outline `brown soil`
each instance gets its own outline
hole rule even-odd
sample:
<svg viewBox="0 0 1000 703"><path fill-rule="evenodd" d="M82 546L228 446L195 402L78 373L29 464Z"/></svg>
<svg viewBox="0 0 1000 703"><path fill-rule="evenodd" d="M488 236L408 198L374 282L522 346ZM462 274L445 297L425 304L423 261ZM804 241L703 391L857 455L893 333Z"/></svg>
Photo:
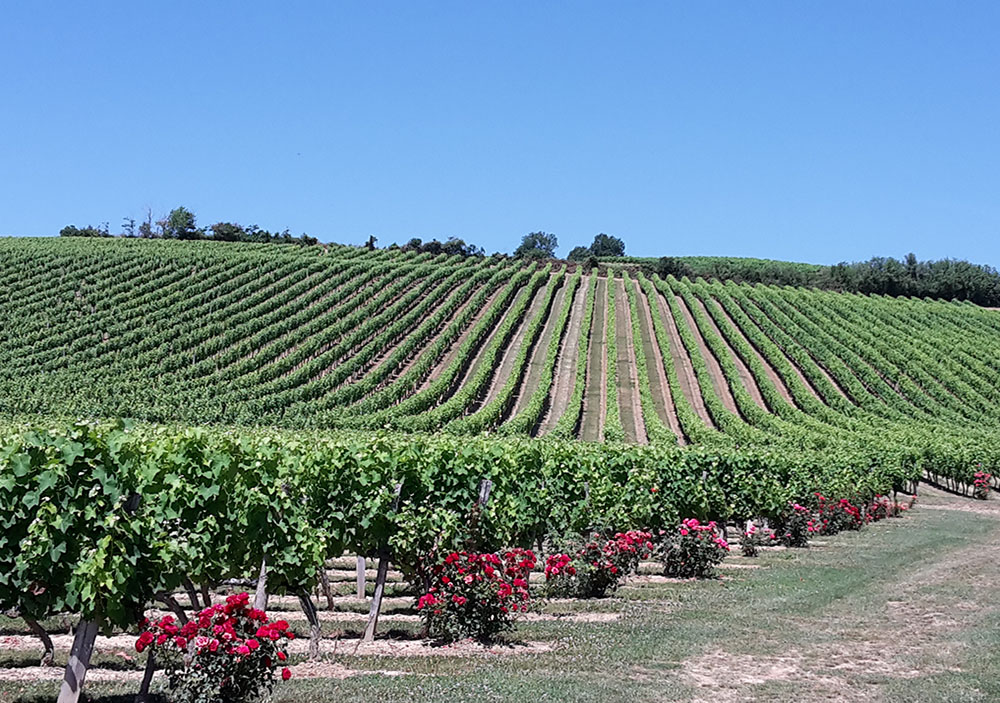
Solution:
<svg viewBox="0 0 1000 703"><path fill-rule="evenodd" d="M518 352L524 341L530 322L540 315L545 314L546 285L539 287L526 311L501 356L499 364L494 373L486 393L479 402L471 405L469 413L490 403L499 393L506 383L512 371ZM551 274L555 276L560 274Z"/></svg>
<svg viewBox="0 0 1000 703"><path fill-rule="evenodd" d="M696 303L714 333L721 341L726 348L731 359L736 367L743 386L754 401L762 410L769 411L768 407L750 370L729 343L708 311L702 299L695 298Z"/></svg>
<svg viewBox="0 0 1000 703"><path fill-rule="evenodd" d="M665 370L663 356L655 337L649 302L643 290L636 284L636 293L638 300L642 341L647 363L647 370L655 409L661 420L675 435L679 444L686 445L687 441L680 426L671 394Z"/></svg>
<svg viewBox="0 0 1000 703"><path fill-rule="evenodd" d="M607 376L606 337L607 279L599 277L596 282L594 305L594 316L591 330L586 363L588 367L586 388L584 396L580 429L580 440L602 442L604 431L605 407L605 388Z"/></svg>
<svg viewBox="0 0 1000 703"><path fill-rule="evenodd" d="M560 288L556 291L545 323L532 351L524 377L523 381L517 392L511 416L516 416L527 405L538 386L541 374L544 368L548 350L557 320L566 297L568 281L564 281Z"/></svg>
<svg viewBox="0 0 1000 703"><path fill-rule="evenodd" d="M715 428L714 423L707 411L697 383L692 364L680 338L675 321L662 293L657 292L656 299L658 309L667 331L669 343L671 358L677 373L682 392L698 416L710 427Z"/></svg>
<svg viewBox="0 0 1000 703"><path fill-rule="evenodd" d="M811 390L816 397L822 399L821 395L812 386L794 360L775 342L775 344L785 355L796 374L805 385L805 386ZM851 402L849 397L822 365L817 362L813 358L813 364L835 390L835 391L845 399ZM762 309L757 311L764 316L765 314ZM760 331L767 336L763 329ZM736 301L739 306L740 301Z"/></svg>
<svg viewBox="0 0 1000 703"><path fill-rule="evenodd" d="M585 276L581 281L571 312L564 338L556 363L548 409L544 415L537 434L544 435L551 431L566 411L576 383L576 371L578 363L586 363L586 359L581 359L579 353L579 345L590 282L590 278Z"/></svg>
<svg viewBox="0 0 1000 703"><path fill-rule="evenodd" d="M249 353L233 362L235 364L254 358L265 348L277 340L284 338L289 334L295 333L293 329L281 334L276 338L267 343L262 347L258 347L251 349ZM304 310L309 310L334 295L345 286L349 282L345 282L320 296L305 306ZM310 289L288 302L289 305L293 304L305 295L309 294L314 289ZM229 348L222 348L212 354L212 358L217 358L226 352ZM335 275L339 275L342 271L338 271ZM259 334L259 332L253 334Z"/></svg>
<svg viewBox="0 0 1000 703"><path fill-rule="evenodd" d="M797 406L787 386L777 372L743 332L735 323L721 304L716 303L716 307L727 321L731 329L735 331L751 349L764 370L769 380L784 400L794 407ZM808 390L820 401L819 396L810 384L806 382L800 371L796 368L795 370Z"/></svg>
<svg viewBox="0 0 1000 703"><path fill-rule="evenodd" d="M479 347L474 354L472 359L464 373L453 383L449 392L442 396L441 400L444 401L459 388L467 384L476 373L483 362L483 353L490 345L496 336L503 323L511 313L511 311L521 292L514 295L507 307L499 317L491 330L486 336Z"/></svg>
<svg viewBox="0 0 1000 703"><path fill-rule="evenodd" d="M460 335L456 339L437 364L433 366L428 376L420 386L418 392L424 390L446 370L455 358L471 331L485 314L489 311L504 289L501 285L487 300Z"/></svg>
<svg viewBox="0 0 1000 703"><path fill-rule="evenodd" d="M310 383L321 379L333 371L353 355L373 345L381 346L381 343L376 341L384 329L378 329L340 357L334 360L320 371L311 377ZM456 282L449 284L439 282L433 286L426 289L405 309L399 311L398 316L400 318L410 314L413 310L424 303L427 299L437 295L441 291L439 305L452 295L461 282ZM392 352L395 340L390 340L390 344L386 345L380 354L362 366L351 379L346 379L341 385L345 384L362 377L379 364ZM417 319L401 334L405 336L411 334L421 323L423 319ZM386 320L386 326L390 325L397 320ZM426 314L433 314L434 309L432 300L432 307Z"/></svg>
<svg viewBox="0 0 1000 703"><path fill-rule="evenodd" d="M386 301L381 309L372 311L372 316L383 314L412 292L413 288L418 288L420 292L410 303L407 310L417 305L433 290L439 285L440 281L431 281L426 277L411 283L409 287L402 289L397 295ZM349 335L353 331L348 329L345 333L327 341L293 366L282 373L281 377L285 377L297 371L314 360L332 349L342 341L344 334ZM355 348L359 348L380 331L379 329L366 339L359 341ZM293 350L290 349L278 357L275 361L280 360ZM406 309L396 313L404 316Z"/></svg>
<svg viewBox="0 0 1000 703"><path fill-rule="evenodd" d="M616 317L617 377L617 397L619 405L621 421L626 440L630 443L647 444L648 440L642 414L638 388L638 382L629 301L623 279L616 279L615 284L617 288L615 297Z"/></svg>
<svg viewBox="0 0 1000 703"><path fill-rule="evenodd" d="M324 317L332 314L339 310L345 310L363 296L369 294L370 290L385 284L386 279L382 277L366 283L345 298L338 298L325 305L325 309L316 316L310 319L306 324L311 323L314 319ZM300 332L297 328L280 335L277 339L271 341L260 350L255 350L248 358L256 356L269 347L273 347L277 353L269 356L263 363L274 363L280 361L295 351L302 343L304 339L289 343ZM321 301L316 301L313 306L319 305ZM324 295L324 301L328 298Z"/></svg>
<svg viewBox="0 0 1000 703"><path fill-rule="evenodd" d="M700 330L697 326L694 319L683 298L675 294L675 300L680 310L685 323L693 336L699 351L706 363L713 389L722 402L724 407L734 414L739 415L738 409L720 364L705 342Z"/></svg>

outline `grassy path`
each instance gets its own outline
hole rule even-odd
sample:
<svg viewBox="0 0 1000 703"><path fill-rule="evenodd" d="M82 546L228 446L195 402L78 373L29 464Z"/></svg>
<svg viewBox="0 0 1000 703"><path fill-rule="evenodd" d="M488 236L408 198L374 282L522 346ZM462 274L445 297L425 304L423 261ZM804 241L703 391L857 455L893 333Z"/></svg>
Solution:
<svg viewBox="0 0 1000 703"><path fill-rule="evenodd" d="M320 664L297 663L292 681L275 687L276 703L347 700L378 703L438 701L645 701L817 703L821 701L872 701L890 703L986 702L1000 700L1000 605L995 598L1000 577L1000 499L980 503L921 487L919 507L902 519L881 522L862 531L823 538L807 550L768 550L757 559L728 558L722 581L682 582L647 576L634 578L612 598L589 602L554 601L543 607L548 616L521 624L516 635L525 644L486 650L470 648L435 650L406 639L419 625L406 619L385 623L395 632L378 653L352 655L349 638ZM52 699L55 682L24 680L34 656L6 648L0 631L0 701L41 701ZM136 682L107 680L88 686L93 701L123 703ZM326 629L325 652L333 648L340 637L357 637L357 624L336 633ZM119 661L126 666L118 652L101 651L101 661Z"/></svg>

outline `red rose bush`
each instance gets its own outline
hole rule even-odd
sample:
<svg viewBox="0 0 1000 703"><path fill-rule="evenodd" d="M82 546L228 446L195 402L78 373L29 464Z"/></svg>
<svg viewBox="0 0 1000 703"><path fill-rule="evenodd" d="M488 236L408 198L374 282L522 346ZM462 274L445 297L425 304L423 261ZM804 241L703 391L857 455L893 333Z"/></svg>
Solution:
<svg viewBox="0 0 1000 703"><path fill-rule="evenodd" d="M149 648L156 652L159 661L166 665L171 699L183 703L238 703L262 700L273 688L276 670L281 667L281 678L287 680L291 675L289 669L281 665L288 659L284 644L295 637L284 620L271 623L264 612L250 607L248 593L228 596L225 603L206 608L182 626L178 626L173 616L168 615L155 622L147 622L134 647L140 653Z"/></svg>
<svg viewBox="0 0 1000 703"><path fill-rule="evenodd" d="M546 593L552 597L600 598L616 590L628 575L636 571L640 560L649 557L654 547L652 533L633 530L622 533L616 533L612 539L603 540L596 534L592 535L592 539L575 550L572 556L566 553L556 553L547 558L545 567Z"/></svg>
<svg viewBox="0 0 1000 703"><path fill-rule="evenodd" d="M973 497L977 499L984 500L988 499L992 478L990 473L980 470L975 473L973 485Z"/></svg>
<svg viewBox="0 0 1000 703"><path fill-rule="evenodd" d="M471 638L486 642L494 640L498 634L512 629L515 618L530 609L529 577L536 564L535 556L530 550L514 549L503 554L467 552L451 552L439 563L431 567L433 583L427 592L418 599L417 608L423 617L427 632L431 637L448 642Z"/></svg>

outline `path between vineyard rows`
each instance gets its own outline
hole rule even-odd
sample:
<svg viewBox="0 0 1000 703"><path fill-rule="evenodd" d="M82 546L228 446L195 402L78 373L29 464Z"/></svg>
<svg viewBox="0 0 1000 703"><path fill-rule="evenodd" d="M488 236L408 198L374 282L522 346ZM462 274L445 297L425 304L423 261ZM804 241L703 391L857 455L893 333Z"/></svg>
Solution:
<svg viewBox="0 0 1000 703"><path fill-rule="evenodd" d="M336 612L321 611L323 637L320 662L305 661L306 638L292 642L293 680L277 687L275 701L355 699L359 701L524 700L528 692L540 700L733 701L986 701L1000 698L1000 613L995 584L1000 582L1000 501L976 502L922 486L919 506L902 519L885 521L863 531L819 539L807 550L768 549L756 560L730 555L717 581L680 581L656 576L650 563L611 598L594 601L552 601L521 623L512 644L486 649L468 642L448 647L426 646L415 637L420 624L409 597L400 597L395 575L376 643L355 648L364 622L365 602L351 595L353 570L333 569ZM40 647L19 621L4 618L0 627L0 701L52 699L62 668L37 666ZM93 700L111 702L114 696L135 692L143 663L132 647L133 636L100 638L87 688ZM271 598L272 615L285 618L301 633L309 631L292 598ZM59 663L66 661L71 635L51 623Z"/></svg>

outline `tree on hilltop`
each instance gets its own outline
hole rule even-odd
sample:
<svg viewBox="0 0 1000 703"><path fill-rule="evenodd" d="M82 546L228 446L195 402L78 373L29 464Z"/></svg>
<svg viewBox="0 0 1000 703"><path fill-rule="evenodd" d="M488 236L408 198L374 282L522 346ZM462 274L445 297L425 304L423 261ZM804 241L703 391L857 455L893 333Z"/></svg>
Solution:
<svg viewBox="0 0 1000 703"><path fill-rule="evenodd" d="M556 235L539 231L529 233L524 236L520 245L514 252L514 256L517 258L540 259L545 258L554 258L558 243Z"/></svg>

